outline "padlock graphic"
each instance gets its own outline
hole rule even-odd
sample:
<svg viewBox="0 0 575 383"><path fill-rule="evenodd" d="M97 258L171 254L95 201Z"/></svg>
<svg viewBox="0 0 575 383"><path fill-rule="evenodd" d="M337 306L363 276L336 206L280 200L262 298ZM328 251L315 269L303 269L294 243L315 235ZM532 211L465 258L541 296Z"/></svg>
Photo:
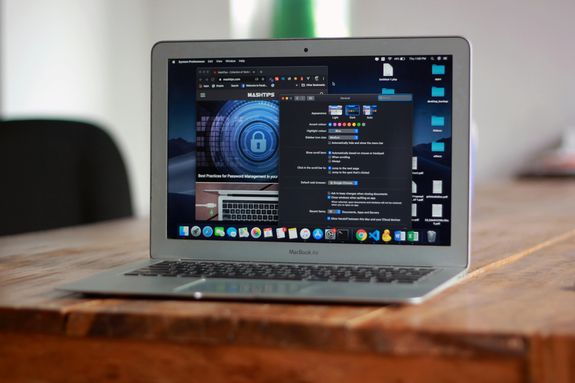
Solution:
<svg viewBox="0 0 575 383"><path fill-rule="evenodd" d="M262 153L266 151L267 147L267 141L262 131L256 131L252 136L250 143L250 148L253 153Z"/></svg>

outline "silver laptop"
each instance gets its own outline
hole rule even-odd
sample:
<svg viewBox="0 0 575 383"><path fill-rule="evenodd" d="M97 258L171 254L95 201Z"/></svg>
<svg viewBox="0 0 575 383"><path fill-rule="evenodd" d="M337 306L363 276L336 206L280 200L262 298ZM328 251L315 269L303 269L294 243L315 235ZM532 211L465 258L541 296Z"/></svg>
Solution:
<svg viewBox="0 0 575 383"><path fill-rule="evenodd" d="M60 288L90 294L176 297L200 299L267 300L384 303L418 303L449 286L462 277L469 266L469 131L470 109L470 43L460 37L382 38L159 42L152 49L152 147L150 260L124 266Z"/></svg>

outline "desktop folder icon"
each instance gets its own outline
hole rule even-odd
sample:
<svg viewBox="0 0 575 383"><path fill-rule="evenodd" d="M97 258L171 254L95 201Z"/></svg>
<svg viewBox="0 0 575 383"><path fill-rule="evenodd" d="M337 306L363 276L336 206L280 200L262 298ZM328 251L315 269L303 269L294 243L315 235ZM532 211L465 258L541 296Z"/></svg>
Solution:
<svg viewBox="0 0 575 383"><path fill-rule="evenodd" d="M431 151L434 152L444 152L445 150L445 143L443 142L432 142L431 147Z"/></svg>
<svg viewBox="0 0 575 383"><path fill-rule="evenodd" d="M436 64L432 64L432 74L435 75L445 75L445 65Z"/></svg>
<svg viewBox="0 0 575 383"><path fill-rule="evenodd" d="M445 88L441 87L432 87L431 92L431 96L434 97L444 97L445 95Z"/></svg>
<svg viewBox="0 0 575 383"><path fill-rule="evenodd" d="M445 118L442 116L433 116L432 114L431 119L431 126L444 126L445 124Z"/></svg>

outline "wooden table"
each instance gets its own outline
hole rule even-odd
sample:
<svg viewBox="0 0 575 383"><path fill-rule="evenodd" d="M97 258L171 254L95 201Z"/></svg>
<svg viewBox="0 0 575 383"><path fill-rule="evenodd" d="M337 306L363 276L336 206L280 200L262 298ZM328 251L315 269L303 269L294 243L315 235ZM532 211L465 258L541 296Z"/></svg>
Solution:
<svg viewBox="0 0 575 383"><path fill-rule="evenodd" d="M472 270L463 282L419 306L382 306L209 302L132 299L91 299L54 290L54 286L115 266L148 257L148 220L129 220L0 238L0 382L76 382L99 381L130 382L204 381L227 382L482 382L575 382L575 181L547 181L543 182L519 182L482 187L477 193L474 211Z"/></svg>

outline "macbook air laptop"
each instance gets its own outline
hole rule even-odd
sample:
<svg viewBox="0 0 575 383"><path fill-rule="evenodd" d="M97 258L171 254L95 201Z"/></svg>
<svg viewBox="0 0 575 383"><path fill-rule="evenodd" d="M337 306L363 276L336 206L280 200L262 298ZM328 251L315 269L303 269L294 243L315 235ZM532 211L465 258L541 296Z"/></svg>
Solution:
<svg viewBox="0 0 575 383"><path fill-rule="evenodd" d="M470 43L460 37L429 38L377 38L158 42L152 51L150 260L124 266L62 287L62 289L90 294L174 297L204 299L267 300L376 303L417 303L448 287L463 276L469 265L469 132L470 110Z"/></svg>

